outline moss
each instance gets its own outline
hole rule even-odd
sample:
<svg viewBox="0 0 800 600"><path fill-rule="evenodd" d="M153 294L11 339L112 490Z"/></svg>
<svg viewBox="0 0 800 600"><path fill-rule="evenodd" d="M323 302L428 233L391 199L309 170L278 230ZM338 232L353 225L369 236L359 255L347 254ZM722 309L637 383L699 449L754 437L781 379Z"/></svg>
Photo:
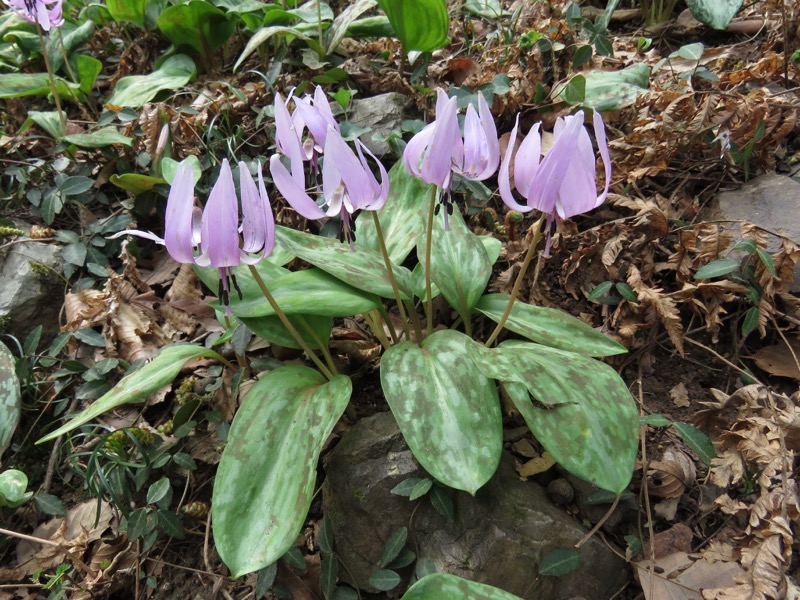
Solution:
<svg viewBox="0 0 800 600"><path fill-rule="evenodd" d="M353 488L352 493L354 499L359 503L364 503L366 500L366 492L361 488Z"/></svg>
<svg viewBox="0 0 800 600"><path fill-rule="evenodd" d="M0 317L0 332L6 333L5 332L9 331L12 322L12 318L10 314L2 314Z"/></svg>
<svg viewBox="0 0 800 600"><path fill-rule="evenodd" d="M52 269L41 263L34 261L30 261L30 267L33 272L40 279L48 279L51 275Z"/></svg>

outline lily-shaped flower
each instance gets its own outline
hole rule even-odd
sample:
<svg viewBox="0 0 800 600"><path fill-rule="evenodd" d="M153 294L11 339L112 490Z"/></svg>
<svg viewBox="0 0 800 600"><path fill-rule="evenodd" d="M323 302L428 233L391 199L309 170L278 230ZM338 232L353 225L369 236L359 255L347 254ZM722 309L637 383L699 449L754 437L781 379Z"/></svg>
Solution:
<svg viewBox="0 0 800 600"><path fill-rule="evenodd" d="M185 162L179 166L172 184L167 202L164 239L152 233L138 230L127 230L111 237L133 235L154 241L165 246L174 260L181 263L193 263L203 267L211 266L220 270L220 298L226 306L225 314L230 316L230 284L239 291L231 269L241 264L255 264L271 253L275 242L275 227L260 164L258 168L258 187L244 162L239 162L241 203L243 217L240 226L238 202L231 170L226 158L222 163L219 176L210 193L205 208L201 210L195 204L193 174L190 165Z"/></svg>
<svg viewBox="0 0 800 600"><path fill-rule="evenodd" d="M64 21L62 14L62 0L4 0L5 4L14 12L19 16L33 23L38 23L44 31L48 31L52 28L59 27Z"/></svg>
<svg viewBox="0 0 800 600"><path fill-rule="evenodd" d="M276 143L279 151L293 161L300 148L299 154L304 160L316 163L316 159L324 148L328 126L339 132L339 126L333 116L332 110L321 87L317 86L313 98L307 95L303 98L293 98L291 93L285 102L280 94L276 94L274 102L276 129ZM290 115L287 104L290 99L294 99L295 109ZM307 129L307 136L303 140L303 133Z"/></svg>
<svg viewBox="0 0 800 600"><path fill-rule="evenodd" d="M496 127L489 108L482 94L478 94L478 112L471 103L465 116L463 137L459 129L456 98L448 98L445 91L438 89L435 120L424 128L410 140L404 152L403 161L408 170L428 183L436 185L444 191L440 199L447 209L445 216L452 211L450 189L454 172L472 180L483 180L493 175L497 169L500 158L499 144Z"/></svg>
<svg viewBox="0 0 800 600"><path fill-rule="evenodd" d="M305 218L316 219L341 215L345 236L353 250L355 238L351 216L356 210L379 210L385 202L389 191L388 174L383 166L359 140L355 141L356 153L349 147L342 136L330 125L326 131L322 172L322 194L325 207L324 211L306 191L302 171L302 164L291 163L292 173L288 171L277 154L270 158L270 171L275 185L292 207ZM365 151L377 164L381 179L380 184L373 174L364 155ZM300 178L296 175L299 166Z"/></svg>
<svg viewBox="0 0 800 600"><path fill-rule="evenodd" d="M551 225L558 219L564 219L593 210L605 201L608 193L611 176L611 165L604 124L599 112L595 111L593 117L594 130L597 144L605 169L605 187L601 194L597 196L596 171L596 158L588 132L585 128L583 111L578 111L575 115L559 118L554 127L555 140L552 147L542 160L541 155L541 134L537 123L514 154L519 121L519 115L512 131L498 177L499 192L506 205L513 210L524 213L536 209L547 214L547 227L548 233L545 255L549 254L550 234ZM511 190L510 171L512 156L514 157L514 185L527 203L521 204L515 200Z"/></svg>

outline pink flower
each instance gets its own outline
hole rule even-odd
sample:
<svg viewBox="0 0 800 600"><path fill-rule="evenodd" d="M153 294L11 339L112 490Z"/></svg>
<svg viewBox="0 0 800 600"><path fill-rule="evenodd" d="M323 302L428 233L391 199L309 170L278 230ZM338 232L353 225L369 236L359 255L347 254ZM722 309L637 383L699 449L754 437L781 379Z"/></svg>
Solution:
<svg viewBox="0 0 800 600"><path fill-rule="evenodd" d="M445 221L452 208L450 193L453 172L471 180L483 180L493 175L497 169L500 157L498 136L491 112L482 94L478 95L478 112L470 103L465 117L463 137L459 129L456 98L448 98L446 92L438 90L435 120L424 128L410 140L404 152L403 160L407 169L427 183L437 185L443 192L440 199L446 208Z"/></svg>
<svg viewBox="0 0 800 600"><path fill-rule="evenodd" d="M388 175L384 167L358 139L355 143L357 154L347 144L333 127L329 126L325 135L324 158L322 169L322 197L325 210L306 192L302 162L291 161L291 174L276 153L270 160L270 171L276 187L293 208L305 218L316 219L340 215L345 234L352 247L355 239L350 216L357 210L379 210L385 202L389 191ZM365 151L376 162L381 178L380 184L373 174L364 155Z"/></svg>
<svg viewBox="0 0 800 600"><path fill-rule="evenodd" d="M255 264L271 253L275 240L275 225L264 182L260 163L258 167L258 187L243 161L239 163L242 216L240 225L238 201L229 162L223 159L219 176L210 193L205 208L201 209L195 205L193 174L190 165L185 162L180 165L173 181L167 203L164 239L152 233L138 230L127 230L111 236L133 235L154 241L165 246L174 260L183 263L193 263L203 267L212 266L219 270L221 279L219 295L226 307L226 315L230 315L230 283L238 290L231 268L243 264Z"/></svg>
<svg viewBox="0 0 800 600"><path fill-rule="evenodd" d="M64 21L62 14L62 0L4 0L5 3L19 16L33 23L38 23L44 31L48 31L52 28L59 27Z"/></svg>
<svg viewBox="0 0 800 600"><path fill-rule="evenodd" d="M564 219L587 212L602 204L607 197L611 176L611 165L603 120L596 110L593 116L595 137L605 169L605 187L601 194L597 196L596 171L596 158L589 135L584 125L583 110L573 115L558 119L554 128L555 142L545 157L541 159L541 135L537 123L514 154L519 117L512 131L498 177L499 192L506 205L513 210L525 213L535 209L547 214L548 234L546 252L549 252L550 226L557 218ZM514 163L514 187L525 200L524 204L517 203L512 194L510 176L510 166L513 155Z"/></svg>

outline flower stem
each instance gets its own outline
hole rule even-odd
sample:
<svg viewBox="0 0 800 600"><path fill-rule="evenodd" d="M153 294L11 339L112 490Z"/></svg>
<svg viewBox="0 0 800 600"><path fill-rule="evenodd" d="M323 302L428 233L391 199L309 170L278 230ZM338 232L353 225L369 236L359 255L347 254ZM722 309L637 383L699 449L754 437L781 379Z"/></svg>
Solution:
<svg viewBox="0 0 800 600"><path fill-rule="evenodd" d="M376 211L370 211L372 215L376 230L388 277L390 281L403 325L403 330L407 340L411 339L408 324L408 319L405 313L404 307L397 282L393 272L392 265L385 242L385 240L378 216Z"/></svg>
<svg viewBox="0 0 800 600"><path fill-rule="evenodd" d="M263 294L282 323L290 333L301 348L309 357L328 380L332 380L336 369L329 370L311 349L278 305L254 265L248 265L250 271ZM324 343L319 345L323 347Z"/></svg>
<svg viewBox="0 0 800 600"><path fill-rule="evenodd" d="M62 136L67 135L66 121L64 113L62 109L60 97L58 93L54 74L52 70L46 48L45 41L41 26L38 22L36 25L43 57L48 74L49 82L59 116L62 130Z"/></svg>
<svg viewBox="0 0 800 600"><path fill-rule="evenodd" d="M432 331L433 309L432 302L431 265L432 241L433 237L433 224L438 187L434 186L432 190L427 222L427 233L425 259L426 297L425 310L427 335L430 335Z"/></svg>
<svg viewBox="0 0 800 600"><path fill-rule="evenodd" d="M234 349L234 354L236 358L238 364L240 368L243 372L245 377L249 377L249 369L246 360L244 356L240 354ZM224 315L224 320L226 329L231 329L232 325L230 318L226 315Z"/></svg>
<svg viewBox="0 0 800 600"><path fill-rule="evenodd" d="M384 350L388 350L392 345L384 332L382 324L383 319L379 316L381 315L375 311L371 311L363 314L365 320L369 326L372 332L384 348Z"/></svg>
<svg viewBox="0 0 800 600"><path fill-rule="evenodd" d="M379 322L376 318L376 323L380 324L381 322L385 323L394 344L399 343L399 337L394 326L394 324L384 306L380 304L377 309L376 313L380 318Z"/></svg>
<svg viewBox="0 0 800 600"><path fill-rule="evenodd" d="M423 337L421 325L416 309L415 305L410 301L406 301L406 309L411 317L411 322L415 332L417 341L421 341Z"/></svg>
<svg viewBox="0 0 800 600"><path fill-rule="evenodd" d="M323 47L323 38L322 21L321 0L317 0L317 9L318 25L317 23L318 31L318 40L320 47Z"/></svg>
<svg viewBox="0 0 800 600"><path fill-rule="evenodd" d="M524 278L534 255L542 234L542 227L547 215L543 213L541 217L533 224L529 230L532 234L532 239L512 290L505 310L495 329L485 343L485 347L490 347L503 329L513 307L514 303L522 285Z"/></svg>

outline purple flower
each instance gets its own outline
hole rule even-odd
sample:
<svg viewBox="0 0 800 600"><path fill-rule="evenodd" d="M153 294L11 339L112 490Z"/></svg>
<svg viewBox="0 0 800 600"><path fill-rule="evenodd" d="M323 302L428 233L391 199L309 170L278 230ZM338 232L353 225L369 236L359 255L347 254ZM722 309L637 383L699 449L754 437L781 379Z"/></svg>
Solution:
<svg viewBox="0 0 800 600"><path fill-rule="evenodd" d="M328 126L339 132L339 125L335 120L329 103L321 87L317 86L313 98L308 95L302 98L293 97L291 92L285 103L280 94L276 94L274 103L276 127L276 142L279 152L294 160L299 148L299 154L304 160L316 163L316 158L324 150ZM290 114L287 105L289 100L294 100L295 108L294 112ZM308 134L302 139L306 128Z"/></svg>
<svg viewBox="0 0 800 600"><path fill-rule="evenodd" d="M447 213L451 212L450 190L453 171L470 180L483 180L493 175L497 169L500 157L498 136L491 112L482 94L478 94L478 112L470 103L465 117L463 137L459 130L456 98L448 98L446 92L438 90L435 120L424 128L410 140L404 152L403 161L408 170L428 183L436 185L444 191L441 200L447 208Z"/></svg>
<svg viewBox="0 0 800 600"><path fill-rule="evenodd" d="M243 217L240 226L238 201L229 162L223 159L219 176L210 193L204 210L195 206L193 174L190 165L185 162L179 166L172 184L167 202L164 238L139 230L127 230L111 237L130 234L164 244L174 260L183 263L193 263L203 267L211 266L219 269L221 281L219 295L226 307L226 315L230 315L230 283L238 290L231 268L243 264L255 264L271 253L275 240L275 227L260 163L258 167L258 187L244 162L239 162L241 203Z"/></svg>
<svg viewBox="0 0 800 600"><path fill-rule="evenodd" d="M514 152L519 120L519 115L512 131L498 177L499 192L506 205L513 210L525 213L535 209L547 214L548 234L546 252L549 252L550 226L557 218L564 219L587 212L602 204L607 197L611 175L611 166L604 124L599 112L595 111L593 117L594 132L598 147L605 169L605 188L598 197L596 179L596 158L588 132L585 128L583 110L573 115L558 119L554 128L555 142L545 157L541 159L541 136L538 123L533 128L515 153ZM526 202L522 204L516 202L511 190L510 171L511 158L514 154L514 186Z"/></svg>
<svg viewBox="0 0 800 600"><path fill-rule="evenodd" d="M270 171L276 187L293 208L305 218L316 219L337 215L341 216L346 239L350 242L352 249L355 238L350 217L356 210L379 210L385 202L389 191L388 175L384 167L358 139L355 143L357 153L352 150L333 127L329 126L325 135L324 158L322 169L322 193L325 210L306 192L302 164L291 161L291 174L276 153L270 160ZM381 179L380 184L373 174L364 155L365 150L377 164Z"/></svg>
<svg viewBox="0 0 800 600"><path fill-rule="evenodd" d="M44 31L48 31L52 28L59 27L64 21L62 14L62 0L4 0L5 3L19 16L33 23L38 23Z"/></svg>

